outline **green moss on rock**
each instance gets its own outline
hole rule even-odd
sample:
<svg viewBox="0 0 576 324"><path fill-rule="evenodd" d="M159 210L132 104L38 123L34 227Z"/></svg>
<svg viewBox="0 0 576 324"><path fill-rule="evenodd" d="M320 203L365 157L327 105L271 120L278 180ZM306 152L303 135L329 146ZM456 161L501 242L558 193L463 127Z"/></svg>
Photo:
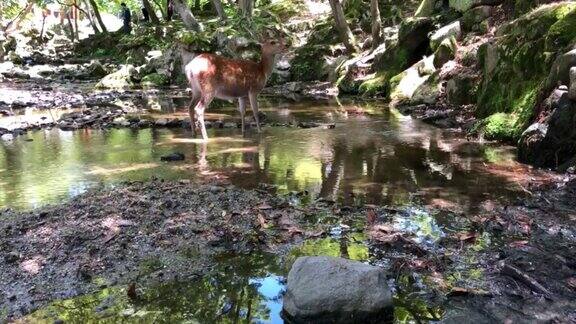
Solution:
<svg viewBox="0 0 576 324"><path fill-rule="evenodd" d="M293 81L305 81L324 80L328 77L328 73L325 62L325 56L330 53L330 47L326 45L306 45L296 50L294 58L291 63L290 72Z"/></svg>
<svg viewBox="0 0 576 324"><path fill-rule="evenodd" d="M515 137L514 127L516 119L514 115L509 114L505 113L497 113L488 117L483 121L484 127L484 134L487 139L502 140L513 140Z"/></svg>
<svg viewBox="0 0 576 324"><path fill-rule="evenodd" d="M476 113L477 117L485 119L485 134L491 138L517 140L534 116L534 108L538 103L539 93L543 89L554 58L566 50L568 36L564 37L556 37L558 30L564 30L571 19L576 9L576 3L559 3L543 6L500 28L497 41L493 44L487 44L479 49L479 61L483 66L483 81L480 89ZM501 131L502 119L505 115L507 118L506 123L507 129Z"/></svg>
<svg viewBox="0 0 576 324"><path fill-rule="evenodd" d="M141 83L142 85L153 86L165 86L170 84L170 82L169 77L163 74L157 73L153 73L147 75L142 78Z"/></svg>
<svg viewBox="0 0 576 324"><path fill-rule="evenodd" d="M389 83L390 78L387 73L377 73L372 77L364 80L360 85L358 89L359 92L364 95L369 96L379 95L384 96L388 96L389 91L390 87L390 81Z"/></svg>

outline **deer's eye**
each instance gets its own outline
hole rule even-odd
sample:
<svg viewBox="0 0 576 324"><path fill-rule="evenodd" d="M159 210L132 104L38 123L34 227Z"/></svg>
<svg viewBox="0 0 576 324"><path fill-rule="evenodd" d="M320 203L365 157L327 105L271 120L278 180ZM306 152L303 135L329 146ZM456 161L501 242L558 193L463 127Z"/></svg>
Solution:
<svg viewBox="0 0 576 324"><path fill-rule="evenodd" d="M273 45L277 45L278 44L277 41L271 41L270 44Z"/></svg>

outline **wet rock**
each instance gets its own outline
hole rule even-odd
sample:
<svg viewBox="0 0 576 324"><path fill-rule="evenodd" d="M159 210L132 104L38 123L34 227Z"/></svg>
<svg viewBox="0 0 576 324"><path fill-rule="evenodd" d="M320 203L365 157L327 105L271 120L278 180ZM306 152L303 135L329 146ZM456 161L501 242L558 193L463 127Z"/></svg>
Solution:
<svg viewBox="0 0 576 324"><path fill-rule="evenodd" d="M456 39L454 37L450 37L445 39L439 44L434 53L434 57L433 62L435 68L441 68L445 64L450 61L454 59L456 55L457 47Z"/></svg>
<svg viewBox="0 0 576 324"><path fill-rule="evenodd" d="M162 156L160 157L161 161L173 162L174 161L181 161L185 160L185 156L183 153L175 152L177 153L172 153L168 155Z"/></svg>
<svg viewBox="0 0 576 324"><path fill-rule="evenodd" d="M569 74L572 67L576 66L576 49L574 49L561 55L557 58L553 64L549 74L546 81L546 89L552 89L559 85L563 84L566 85L570 84L570 78Z"/></svg>
<svg viewBox="0 0 576 324"><path fill-rule="evenodd" d="M383 269L358 262L344 259L324 256L316 257L301 257L296 260L288 275L288 283L283 305L284 313L288 322L297 323L378 323L386 322L392 318L393 305L391 292L386 281L386 275Z"/></svg>
<svg viewBox="0 0 576 324"><path fill-rule="evenodd" d="M570 70L569 75L570 81L569 94L569 98L574 101L576 101L576 67L572 67Z"/></svg>
<svg viewBox="0 0 576 324"><path fill-rule="evenodd" d="M490 17L491 17L492 13L492 6L480 6L471 9L465 12L462 18L462 28L468 31L472 30L473 31L479 30L479 24Z"/></svg>
<svg viewBox="0 0 576 324"><path fill-rule="evenodd" d="M136 69L131 65L123 65L119 70L115 72L105 76L96 86L96 88L125 89L134 87L136 83L139 79Z"/></svg>
<svg viewBox="0 0 576 324"><path fill-rule="evenodd" d="M552 112L548 120L547 124L534 124L527 129L521 136L519 144L519 159L524 162L533 164L539 167L557 167L576 156L576 147L572 144L576 142L576 103L570 100L568 96L568 92L556 89L544 103L545 109Z"/></svg>
<svg viewBox="0 0 576 324"><path fill-rule="evenodd" d="M90 63L90 65L86 68L86 72L90 77L97 78L101 78L105 77L108 73L104 67L99 61L95 60Z"/></svg>
<svg viewBox="0 0 576 324"><path fill-rule="evenodd" d="M439 29L433 33L430 37L430 45L432 50L436 50L444 40L452 38L456 40L462 36L462 33L460 21L456 21Z"/></svg>
<svg viewBox="0 0 576 324"><path fill-rule="evenodd" d="M476 94L476 85L477 81L474 77L462 74L458 74L451 79L447 81L446 85L446 89L447 99L448 103L455 105L463 105L470 104L475 102Z"/></svg>
<svg viewBox="0 0 576 324"><path fill-rule="evenodd" d="M9 252L4 258L4 261L7 263L13 263L17 262L20 258L20 256L18 252L12 251L13 252Z"/></svg>
<svg viewBox="0 0 576 324"><path fill-rule="evenodd" d="M10 71L8 71L0 73L5 77L11 79L29 79L32 77L27 73L23 72L14 70Z"/></svg>
<svg viewBox="0 0 576 324"><path fill-rule="evenodd" d="M320 126L320 124L313 122L300 122L299 124L298 122L298 127L301 128L315 128Z"/></svg>

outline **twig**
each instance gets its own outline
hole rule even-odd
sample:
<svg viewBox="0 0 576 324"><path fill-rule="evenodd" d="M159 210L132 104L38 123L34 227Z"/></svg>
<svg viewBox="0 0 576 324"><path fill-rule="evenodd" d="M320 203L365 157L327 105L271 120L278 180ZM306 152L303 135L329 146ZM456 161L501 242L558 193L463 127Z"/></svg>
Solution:
<svg viewBox="0 0 576 324"><path fill-rule="evenodd" d="M501 270L501 274L507 275L522 282L523 283L534 291L541 294L545 295L547 297L552 298L552 293L549 291L542 285L534 279L529 276L517 268L506 263Z"/></svg>

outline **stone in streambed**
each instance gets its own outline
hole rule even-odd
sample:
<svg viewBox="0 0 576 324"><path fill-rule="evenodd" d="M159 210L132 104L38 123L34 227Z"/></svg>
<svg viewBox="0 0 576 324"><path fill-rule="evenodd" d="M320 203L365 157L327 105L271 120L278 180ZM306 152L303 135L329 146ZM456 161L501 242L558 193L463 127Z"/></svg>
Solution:
<svg viewBox="0 0 576 324"><path fill-rule="evenodd" d="M289 273L287 291L284 297L283 314L288 323L385 323L391 321L393 314L393 304L391 292L386 281L386 274L381 268L346 259L323 256L315 257L301 257L296 260Z"/></svg>
<svg viewBox="0 0 576 324"><path fill-rule="evenodd" d="M185 159L185 155L182 153L175 152L177 153L172 153L168 155L162 156L160 157L161 161L173 162L174 161L182 161Z"/></svg>

